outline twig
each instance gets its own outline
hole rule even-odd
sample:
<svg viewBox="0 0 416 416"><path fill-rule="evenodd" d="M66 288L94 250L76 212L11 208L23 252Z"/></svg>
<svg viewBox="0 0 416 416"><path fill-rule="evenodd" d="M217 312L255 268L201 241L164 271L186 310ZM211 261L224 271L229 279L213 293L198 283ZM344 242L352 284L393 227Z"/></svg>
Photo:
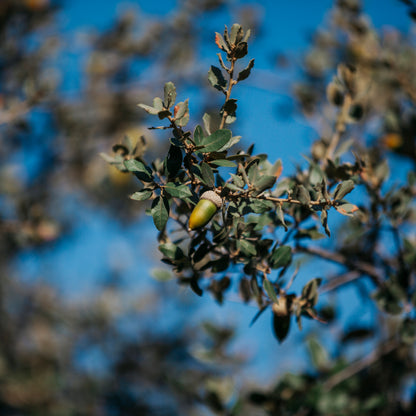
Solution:
<svg viewBox="0 0 416 416"><path fill-rule="evenodd" d="M340 275L335 278L329 279L329 282L323 286L320 290L320 294L326 293L336 289L339 287L351 282L361 277L362 277L362 273L361 273L357 271L350 271L346 273L341 275Z"/></svg>
<svg viewBox="0 0 416 416"><path fill-rule="evenodd" d="M225 104L230 98L232 89L236 82L233 78L234 69L236 58L233 57L231 60L231 65L228 71L229 75L229 79L228 88L226 93ZM222 116L221 122L219 128L219 129L223 129L225 124L226 118L228 114L224 109Z"/></svg>
<svg viewBox="0 0 416 416"><path fill-rule="evenodd" d="M347 367L330 377L323 385L324 390L328 391L332 389L339 384L346 380L350 378L364 369L369 367L383 357L398 347L399 344L397 340L393 339L395 340L390 340L385 343L377 350L373 351L366 356L352 363Z"/></svg>
<svg viewBox="0 0 416 416"><path fill-rule="evenodd" d="M298 246L296 250L309 254L343 265L349 268L353 271L355 271L366 274L372 279L375 284L379 287L383 286L383 282L382 273L375 267L369 263L361 261L351 261L345 256L339 253L333 252L317 247L310 247Z"/></svg>

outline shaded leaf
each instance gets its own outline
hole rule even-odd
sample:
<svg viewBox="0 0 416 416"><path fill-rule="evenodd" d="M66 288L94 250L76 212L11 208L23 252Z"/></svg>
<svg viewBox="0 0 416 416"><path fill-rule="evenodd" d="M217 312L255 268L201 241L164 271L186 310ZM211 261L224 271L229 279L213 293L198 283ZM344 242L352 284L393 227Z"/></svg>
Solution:
<svg viewBox="0 0 416 416"><path fill-rule="evenodd" d="M407 317L402 321L399 332L401 340L406 344L409 345L413 345L416 341L416 321L413 319Z"/></svg>
<svg viewBox="0 0 416 416"><path fill-rule="evenodd" d="M228 143L231 138L231 131L227 129L216 130L211 136L205 137L202 143L203 148L199 150L203 153L217 152L227 143Z"/></svg>
<svg viewBox="0 0 416 416"><path fill-rule="evenodd" d="M235 58L240 59L247 55L248 51L248 47L247 42L240 42L234 50L234 54Z"/></svg>
<svg viewBox="0 0 416 416"><path fill-rule="evenodd" d="M152 190L148 189L145 189L138 191L131 195L130 198L130 199L134 200L143 201L148 199L152 196L153 192Z"/></svg>
<svg viewBox="0 0 416 416"><path fill-rule="evenodd" d="M186 185L177 184L172 182L168 182L164 187L165 191L169 193L172 197L183 199L192 197L192 193L188 186Z"/></svg>
<svg viewBox="0 0 416 416"><path fill-rule="evenodd" d="M333 199L338 200L343 199L343 197L349 193L354 189L355 185L353 181L351 180L347 180L338 184L333 194Z"/></svg>
<svg viewBox="0 0 416 416"><path fill-rule="evenodd" d="M215 179L214 174L212 170L208 164L204 162L202 162L200 166L202 178L205 184L209 187L214 187L215 185Z"/></svg>
<svg viewBox="0 0 416 416"><path fill-rule="evenodd" d="M159 196L155 198L152 204L151 213L154 223L156 227L159 231L163 230L168 220L169 216L169 205L167 199L164 197Z"/></svg>
<svg viewBox="0 0 416 416"><path fill-rule="evenodd" d="M316 305L318 298L318 289L323 279L319 278L315 278L307 283L303 288L302 293L302 298L308 301L310 306L312 307Z"/></svg>
<svg viewBox="0 0 416 416"><path fill-rule="evenodd" d="M165 243L158 246L160 252L166 257L172 260L177 261L183 259L185 256L182 250L178 245L171 243Z"/></svg>
<svg viewBox="0 0 416 416"><path fill-rule="evenodd" d="M227 83L224 77L220 68L213 66L211 66L209 71L208 72L208 79L211 85L218 90L224 92L224 91L226 87Z"/></svg>
<svg viewBox="0 0 416 416"><path fill-rule="evenodd" d="M321 222L324 228L327 235L330 236L330 231L328 225L328 214L326 210L322 210L320 216Z"/></svg>
<svg viewBox="0 0 416 416"><path fill-rule="evenodd" d="M158 112L158 116L160 120L161 120L170 116L171 116L171 112L168 110L162 110Z"/></svg>
<svg viewBox="0 0 416 416"><path fill-rule="evenodd" d="M255 59L251 59L249 62L249 63L246 68L241 71L238 75L237 82L247 79L251 72L251 70L254 66Z"/></svg>
<svg viewBox="0 0 416 416"><path fill-rule="evenodd" d="M278 300L275 289L271 282L266 278L264 278L263 282L263 286L266 292L270 299L274 302L278 302Z"/></svg>
<svg viewBox="0 0 416 416"><path fill-rule="evenodd" d="M255 246L255 245L246 240L237 240L237 247L240 251L246 255L251 256L255 256L257 253Z"/></svg>
<svg viewBox="0 0 416 416"><path fill-rule="evenodd" d="M153 178L151 169L146 166L141 162L135 159L124 160L124 165L127 170L134 173L137 178L144 182L152 182Z"/></svg>
<svg viewBox="0 0 416 416"><path fill-rule="evenodd" d="M182 164L183 157L182 153L181 148L178 147L172 144L171 145L167 155L165 161L166 172L164 173L170 178L174 178L177 174L181 168Z"/></svg>
<svg viewBox="0 0 416 416"><path fill-rule="evenodd" d="M282 246L275 248L272 252L270 258L270 266L275 269L281 267L286 267L291 263L292 257L292 251L290 246Z"/></svg>
<svg viewBox="0 0 416 416"><path fill-rule="evenodd" d="M255 180L252 184L256 190L252 193L254 197L260 194L266 190L272 188L276 181L276 177L274 176L266 175L262 175L255 179Z"/></svg>

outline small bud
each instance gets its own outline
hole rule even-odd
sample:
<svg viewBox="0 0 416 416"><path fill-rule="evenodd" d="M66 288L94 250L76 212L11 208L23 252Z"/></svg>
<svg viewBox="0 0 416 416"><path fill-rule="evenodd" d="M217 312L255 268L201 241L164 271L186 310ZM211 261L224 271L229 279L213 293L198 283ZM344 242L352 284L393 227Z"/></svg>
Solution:
<svg viewBox="0 0 416 416"><path fill-rule="evenodd" d="M189 229L192 230L205 226L212 218L217 211L222 205L222 198L213 191L207 191L202 194L200 199L198 203L194 208L189 219Z"/></svg>

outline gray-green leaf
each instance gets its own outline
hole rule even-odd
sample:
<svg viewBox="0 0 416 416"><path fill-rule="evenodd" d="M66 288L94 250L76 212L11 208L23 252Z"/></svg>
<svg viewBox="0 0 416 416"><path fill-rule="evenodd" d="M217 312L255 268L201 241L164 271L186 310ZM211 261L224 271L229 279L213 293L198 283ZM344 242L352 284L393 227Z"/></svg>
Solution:
<svg viewBox="0 0 416 416"><path fill-rule="evenodd" d="M171 82L167 82L164 87L164 106L169 109L175 102L176 98L176 89L175 85Z"/></svg>
<svg viewBox="0 0 416 416"><path fill-rule="evenodd" d="M271 267L275 269L280 267L284 267L288 266L291 262L292 258L292 251L290 246L281 246L271 252L270 263Z"/></svg>
<svg viewBox="0 0 416 416"><path fill-rule="evenodd" d="M209 136L204 138L202 144L204 147L200 150L202 153L217 152L227 143L228 143L231 138L231 131L227 129L222 129L216 131Z"/></svg>
<svg viewBox="0 0 416 416"><path fill-rule="evenodd" d="M158 230L161 231L163 230L168 220L169 216L169 205L166 198L159 196L153 201L151 210L151 214L155 225Z"/></svg>

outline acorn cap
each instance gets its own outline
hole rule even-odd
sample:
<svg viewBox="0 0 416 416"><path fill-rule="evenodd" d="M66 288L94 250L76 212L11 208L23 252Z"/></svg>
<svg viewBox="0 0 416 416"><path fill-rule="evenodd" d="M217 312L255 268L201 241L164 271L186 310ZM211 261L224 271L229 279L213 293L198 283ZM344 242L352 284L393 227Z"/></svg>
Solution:
<svg viewBox="0 0 416 416"><path fill-rule="evenodd" d="M218 209L221 208L222 204L222 200L220 196L213 191L206 191L201 195L200 200L205 199L210 201L215 204Z"/></svg>

